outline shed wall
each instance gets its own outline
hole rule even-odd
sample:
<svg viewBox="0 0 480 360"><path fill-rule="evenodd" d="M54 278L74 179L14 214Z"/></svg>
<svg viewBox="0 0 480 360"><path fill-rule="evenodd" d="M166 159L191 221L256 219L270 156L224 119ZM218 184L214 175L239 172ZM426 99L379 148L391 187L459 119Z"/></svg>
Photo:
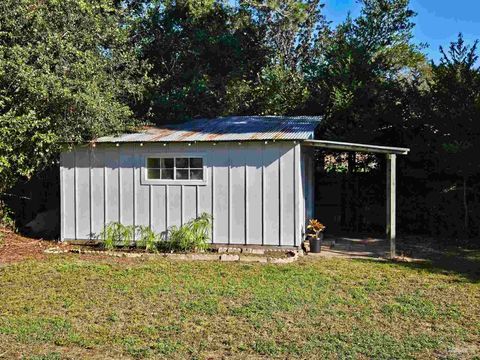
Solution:
<svg viewBox="0 0 480 360"><path fill-rule="evenodd" d="M238 143L230 142L186 144L182 143L171 143L164 147L162 143L138 144L99 144L95 147L79 146L72 151L61 154L61 240L93 240L109 222L116 221L126 224L147 225L157 232L163 232L172 225L181 225L205 211L213 215L212 242L220 244L243 244L296 246L300 245L304 224L304 200L300 145L291 141L266 143L260 142ZM206 184L201 185L144 183L142 170L147 154L203 156L206 169Z"/></svg>

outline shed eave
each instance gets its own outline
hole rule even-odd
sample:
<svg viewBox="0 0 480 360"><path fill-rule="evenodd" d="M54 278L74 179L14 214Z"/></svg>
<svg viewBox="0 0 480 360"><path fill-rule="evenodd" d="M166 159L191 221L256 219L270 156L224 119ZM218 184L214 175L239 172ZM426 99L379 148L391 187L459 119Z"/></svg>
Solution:
<svg viewBox="0 0 480 360"><path fill-rule="evenodd" d="M302 143L303 145L308 146L331 149L338 150L371 153L394 154L401 155L407 155L410 150L409 148L393 147L365 144L342 142L331 141L323 140L304 140Z"/></svg>

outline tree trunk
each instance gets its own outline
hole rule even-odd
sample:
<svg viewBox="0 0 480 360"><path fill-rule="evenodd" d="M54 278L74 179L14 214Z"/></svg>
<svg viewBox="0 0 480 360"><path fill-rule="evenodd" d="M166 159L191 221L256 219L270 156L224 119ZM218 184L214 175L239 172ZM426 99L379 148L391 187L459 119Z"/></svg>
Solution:
<svg viewBox="0 0 480 360"><path fill-rule="evenodd" d="M468 236L469 232L469 213L467 195L467 177L465 174L463 177L463 197L464 217L464 230L466 235Z"/></svg>
<svg viewBox="0 0 480 360"><path fill-rule="evenodd" d="M348 207L349 219L348 221L349 231L355 231L356 225L356 217L355 198L356 194L355 193L355 168L356 164L355 159L355 152L349 152L348 155L348 185L347 183L348 189Z"/></svg>

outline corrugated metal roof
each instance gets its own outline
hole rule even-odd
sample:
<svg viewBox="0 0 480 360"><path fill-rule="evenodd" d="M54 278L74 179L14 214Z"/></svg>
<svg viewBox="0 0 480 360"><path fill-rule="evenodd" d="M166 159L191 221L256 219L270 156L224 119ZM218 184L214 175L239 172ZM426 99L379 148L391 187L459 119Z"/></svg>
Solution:
<svg viewBox="0 0 480 360"><path fill-rule="evenodd" d="M302 140L313 139L315 129L319 124L322 118L318 116L297 116L293 117L281 116L235 116L233 117L223 117L212 119L205 119L193 120L185 123L173 125L166 125L159 127L149 127L140 132L131 134L125 134L117 136L109 136L98 138L95 142L183 142L226 141L282 140Z"/></svg>

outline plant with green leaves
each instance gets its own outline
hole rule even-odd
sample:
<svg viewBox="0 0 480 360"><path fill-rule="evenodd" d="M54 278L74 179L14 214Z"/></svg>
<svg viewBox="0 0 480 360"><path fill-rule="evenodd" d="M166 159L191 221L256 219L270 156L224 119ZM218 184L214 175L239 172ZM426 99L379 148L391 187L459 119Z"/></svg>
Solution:
<svg viewBox="0 0 480 360"><path fill-rule="evenodd" d="M157 247L161 240L161 236L153 231L150 227L146 226L137 226L136 229L137 236L135 244L137 248L142 248L149 252L157 252Z"/></svg>
<svg viewBox="0 0 480 360"><path fill-rule="evenodd" d="M168 231L168 240L164 245L169 251L203 251L209 248L210 233L212 217L209 213L203 213L198 217L179 227L175 226L170 227Z"/></svg>
<svg viewBox="0 0 480 360"><path fill-rule="evenodd" d="M111 222L103 229L99 236L103 243L103 247L108 250L112 250L117 247L130 247L134 238L135 232L135 226L131 225L124 225L118 222Z"/></svg>
<svg viewBox="0 0 480 360"><path fill-rule="evenodd" d="M101 135L124 131L136 123L129 105L141 97L146 73L136 56L135 48L130 41L126 10L119 2L112 0L59 1L1 0L0 5L0 139L0 192L8 190L20 179L29 179L38 169L55 161L59 150L59 142L81 142Z"/></svg>

